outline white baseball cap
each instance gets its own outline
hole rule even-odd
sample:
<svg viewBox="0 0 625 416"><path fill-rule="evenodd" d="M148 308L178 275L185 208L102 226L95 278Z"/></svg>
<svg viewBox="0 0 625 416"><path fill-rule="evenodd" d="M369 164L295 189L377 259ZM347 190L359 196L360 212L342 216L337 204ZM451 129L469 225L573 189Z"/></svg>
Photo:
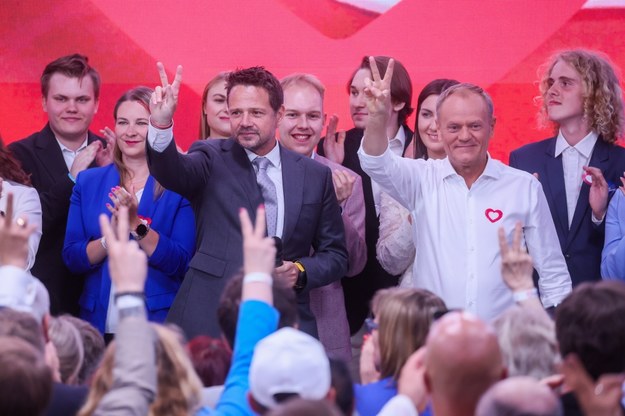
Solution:
<svg viewBox="0 0 625 416"><path fill-rule="evenodd" d="M251 394L257 402L269 409L276 407L278 403L274 397L278 394L294 394L305 399L320 400L326 397L331 385L331 376L329 360L322 345L318 340L307 334L293 328L286 327L279 330L260 341L255 348L251 364L249 378Z"/></svg>

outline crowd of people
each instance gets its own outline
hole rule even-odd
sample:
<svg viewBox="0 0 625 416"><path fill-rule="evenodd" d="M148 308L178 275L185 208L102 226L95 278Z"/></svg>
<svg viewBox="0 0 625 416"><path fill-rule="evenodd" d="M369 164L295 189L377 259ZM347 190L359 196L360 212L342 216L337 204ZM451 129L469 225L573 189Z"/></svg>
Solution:
<svg viewBox="0 0 625 416"><path fill-rule="evenodd" d="M572 50L556 52L542 68L540 83L540 123L554 128L555 136L512 151L509 166L491 157L487 149L496 127L495 106L489 94L478 85L442 78L427 83L413 104L413 86L407 67L389 56L364 57L346 83L353 129L338 132L338 117L326 115L323 83L312 74L294 73L279 80L262 66L219 73L203 90L199 136L186 153L175 143L174 122L184 70L180 65L171 81L162 64L157 64L160 86L131 88L120 97L112 111L114 126L95 134L89 128L99 105L101 77L82 54L67 55L47 64L41 77L42 102L49 119L44 129L0 149L0 414L21 415L479 415L590 416L625 415L625 256L625 150L616 143L625 133L624 98L617 72L607 57L596 51ZM414 130L406 123L415 111Z"/></svg>

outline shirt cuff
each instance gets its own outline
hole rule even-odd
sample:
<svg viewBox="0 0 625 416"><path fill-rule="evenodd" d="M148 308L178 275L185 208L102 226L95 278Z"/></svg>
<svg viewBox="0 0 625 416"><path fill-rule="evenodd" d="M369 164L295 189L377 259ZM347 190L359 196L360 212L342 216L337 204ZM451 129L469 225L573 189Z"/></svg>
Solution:
<svg viewBox="0 0 625 416"><path fill-rule="evenodd" d="M592 222L596 225L601 225L601 224L604 220L606 215L605 213L602 219L597 219L594 214L594 213L591 212L591 216Z"/></svg>
<svg viewBox="0 0 625 416"><path fill-rule="evenodd" d="M173 121L172 124L169 128L165 129L158 129L148 122L148 142L151 148L157 152L161 153L167 148L173 139Z"/></svg>

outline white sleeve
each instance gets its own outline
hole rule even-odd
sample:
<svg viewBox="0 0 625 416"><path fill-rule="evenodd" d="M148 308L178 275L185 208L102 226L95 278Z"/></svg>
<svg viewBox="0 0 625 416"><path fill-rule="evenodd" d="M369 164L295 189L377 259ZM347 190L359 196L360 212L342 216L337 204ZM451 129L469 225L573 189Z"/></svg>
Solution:
<svg viewBox="0 0 625 416"><path fill-rule="evenodd" d="M570 276L560 245L549 207L541 185L537 180L533 178L530 196L531 202L528 220L524 227L524 234L529 253L532 257L536 269L539 275L538 284L542 302L544 307L550 307L558 305L572 291L572 284Z"/></svg>
<svg viewBox="0 0 625 416"><path fill-rule="evenodd" d="M36 224L36 228L29 238L29 250L26 269L27 271L31 269L34 264L42 234L42 209L38 193L34 188L23 186L19 186L19 192L15 192L16 199L14 204L15 210L14 217L26 217L29 224Z"/></svg>
<svg viewBox="0 0 625 416"><path fill-rule="evenodd" d="M408 159L395 155L388 146L386 150L382 155L377 156L373 156L366 154L362 146L358 149L358 154L363 171L369 175L371 179L380 185L381 189L410 211L414 210L415 196L421 192L421 178L426 161L421 159Z"/></svg>
<svg viewBox="0 0 625 416"><path fill-rule="evenodd" d="M158 129L148 122L148 142L151 148L157 152L161 153L167 148L173 139L173 122L172 126L166 129Z"/></svg>
<svg viewBox="0 0 625 416"><path fill-rule="evenodd" d="M388 401L378 414L377 416L420 416L416 408L409 397L404 395L397 395Z"/></svg>

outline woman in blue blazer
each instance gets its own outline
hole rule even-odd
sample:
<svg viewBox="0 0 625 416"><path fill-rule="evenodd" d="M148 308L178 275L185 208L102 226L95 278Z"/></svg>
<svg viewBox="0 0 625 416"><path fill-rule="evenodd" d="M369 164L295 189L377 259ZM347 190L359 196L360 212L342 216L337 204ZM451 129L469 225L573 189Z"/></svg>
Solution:
<svg viewBox="0 0 625 416"><path fill-rule="evenodd" d="M90 322L106 335L115 333L117 314L113 306L111 283L107 261L107 244L100 231L98 216L103 213L109 213L115 222L119 207L128 206L131 234L148 256L149 271L145 289L146 302L149 320L163 322L183 278L194 250L195 221L189 202L177 194L166 190L149 174L145 149L150 112L149 103L152 90L145 87L138 87L127 92L118 101L114 109L115 125L115 136L114 163L105 167L85 170L78 177L72 194L66 235L63 252L63 259L71 272L85 274L86 281L80 300L80 317ZM108 128L106 134L114 135Z"/></svg>

